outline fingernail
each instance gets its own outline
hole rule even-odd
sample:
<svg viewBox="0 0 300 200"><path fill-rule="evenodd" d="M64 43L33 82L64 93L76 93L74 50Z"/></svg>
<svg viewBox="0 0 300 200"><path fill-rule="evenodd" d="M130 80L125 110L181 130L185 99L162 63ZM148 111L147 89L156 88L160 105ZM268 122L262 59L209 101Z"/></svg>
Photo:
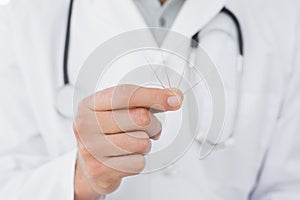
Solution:
<svg viewBox="0 0 300 200"><path fill-rule="evenodd" d="M181 105L181 102L179 97L177 96L170 96L169 98L168 96L167 102L169 106L173 107L177 107Z"/></svg>

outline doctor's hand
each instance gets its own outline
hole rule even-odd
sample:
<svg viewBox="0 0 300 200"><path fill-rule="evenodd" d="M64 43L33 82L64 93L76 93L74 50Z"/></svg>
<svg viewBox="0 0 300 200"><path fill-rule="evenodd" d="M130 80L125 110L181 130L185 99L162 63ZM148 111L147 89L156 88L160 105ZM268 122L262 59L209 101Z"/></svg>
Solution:
<svg viewBox="0 0 300 200"><path fill-rule="evenodd" d="M112 192L118 188L121 182L122 178L138 174L145 168L145 154L149 153L151 146L151 139L158 139L161 133L162 126L159 120L152 113L178 110L181 106L183 95L179 90L173 89L168 89L146 88L133 85L120 85L96 93L86 98L80 103L73 128L77 139L79 152L78 152L75 176L75 199L97 199L100 194L107 194Z"/></svg>

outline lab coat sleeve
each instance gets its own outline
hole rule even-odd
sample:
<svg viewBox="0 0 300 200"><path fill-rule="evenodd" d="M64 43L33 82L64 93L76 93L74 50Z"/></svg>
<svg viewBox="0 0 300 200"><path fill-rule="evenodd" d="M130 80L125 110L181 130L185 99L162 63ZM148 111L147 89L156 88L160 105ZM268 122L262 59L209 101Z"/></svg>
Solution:
<svg viewBox="0 0 300 200"><path fill-rule="evenodd" d="M297 34L296 34L298 42L296 42L295 47L296 51L294 51L293 71L288 79L289 84L286 91L282 111L277 123L271 145L265 157L266 157L265 161L263 164L260 175L258 178L258 182L251 199L258 200L281 200L285 199L290 200L300 200L300 122L300 37L300 27Z"/></svg>
<svg viewBox="0 0 300 200"><path fill-rule="evenodd" d="M72 150L56 158L50 157L45 144L39 130L33 111L19 67L16 61L17 59L11 46L13 40L11 35L14 34L10 30L11 23L8 22L11 18L9 11L0 6L0 107L0 199L11 200L69 200L73 199L74 191L74 169L76 158L76 149Z"/></svg>
<svg viewBox="0 0 300 200"><path fill-rule="evenodd" d="M73 187L74 167L74 163L76 155L76 150L71 152L53 160L45 163L37 167L29 169L24 170L20 169L12 170L11 168L6 170L1 170L1 176L0 181L1 187L0 192L0 196L5 199L12 200L17 200L21 199L28 200L36 199L51 200L55 199L58 200L70 200L75 198L73 196L74 192ZM25 158L19 162L28 162L29 159L36 159L34 158L30 158L30 154L26 156L29 158Z"/></svg>

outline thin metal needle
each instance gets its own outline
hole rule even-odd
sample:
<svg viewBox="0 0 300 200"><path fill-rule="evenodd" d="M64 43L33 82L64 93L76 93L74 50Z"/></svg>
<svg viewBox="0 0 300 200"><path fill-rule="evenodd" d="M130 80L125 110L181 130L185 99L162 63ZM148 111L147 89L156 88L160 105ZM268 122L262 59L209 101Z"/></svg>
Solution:
<svg viewBox="0 0 300 200"><path fill-rule="evenodd" d="M202 80L200 81L193 85L193 86L183 93L183 95L185 95L197 86L202 82Z"/></svg>
<svg viewBox="0 0 300 200"><path fill-rule="evenodd" d="M172 88L170 78L167 70L168 70L166 66L165 60L162 49L160 47L161 57L162 55L163 66L164 64L166 74L169 87L170 88Z"/></svg>
<svg viewBox="0 0 300 200"><path fill-rule="evenodd" d="M158 75L155 71L152 65L151 63L150 65L150 63L142 51L142 54L145 60L152 70L155 75L157 79L160 83L163 88L166 89L166 88L162 82Z"/></svg>
<svg viewBox="0 0 300 200"><path fill-rule="evenodd" d="M196 87L201 83L210 75L211 75L214 70L212 70L198 82L194 84L191 88L187 89L187 91L183 92L183 95L187 94L189 92Z"/></svg>
<svg viewBox="0 0 300 200"><path fill-rule="evenodd" d="M177 89L178 88L180 88L182 81L184 75L187 68L189 64L189 61L186 61L182 72L180 78L178 85ZM190 61L190 57L192 52L191 51L193 50L190 50L189 55L189 59Z"/></svg>
<svg viewBox="0 0 300 200"><path fill-rule="evenodd" d="M179 82L177 88L180 88L183 77L187 68L187 63L185 63L185 65L181 74Z"/></svg>

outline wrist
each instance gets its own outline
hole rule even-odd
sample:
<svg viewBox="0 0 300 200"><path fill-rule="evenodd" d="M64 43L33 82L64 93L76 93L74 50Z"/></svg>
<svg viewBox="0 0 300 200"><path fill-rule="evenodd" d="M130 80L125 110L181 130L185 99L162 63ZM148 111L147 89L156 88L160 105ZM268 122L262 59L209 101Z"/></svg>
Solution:
<svg viewBox="0 0 300 200"><path fill-rule="evenodd" d="M74 186L74 200L98 200L101 196L102 195L94 191L92 187L86 177L83 173L81 166L77 159L75 171Z"/></svg>

